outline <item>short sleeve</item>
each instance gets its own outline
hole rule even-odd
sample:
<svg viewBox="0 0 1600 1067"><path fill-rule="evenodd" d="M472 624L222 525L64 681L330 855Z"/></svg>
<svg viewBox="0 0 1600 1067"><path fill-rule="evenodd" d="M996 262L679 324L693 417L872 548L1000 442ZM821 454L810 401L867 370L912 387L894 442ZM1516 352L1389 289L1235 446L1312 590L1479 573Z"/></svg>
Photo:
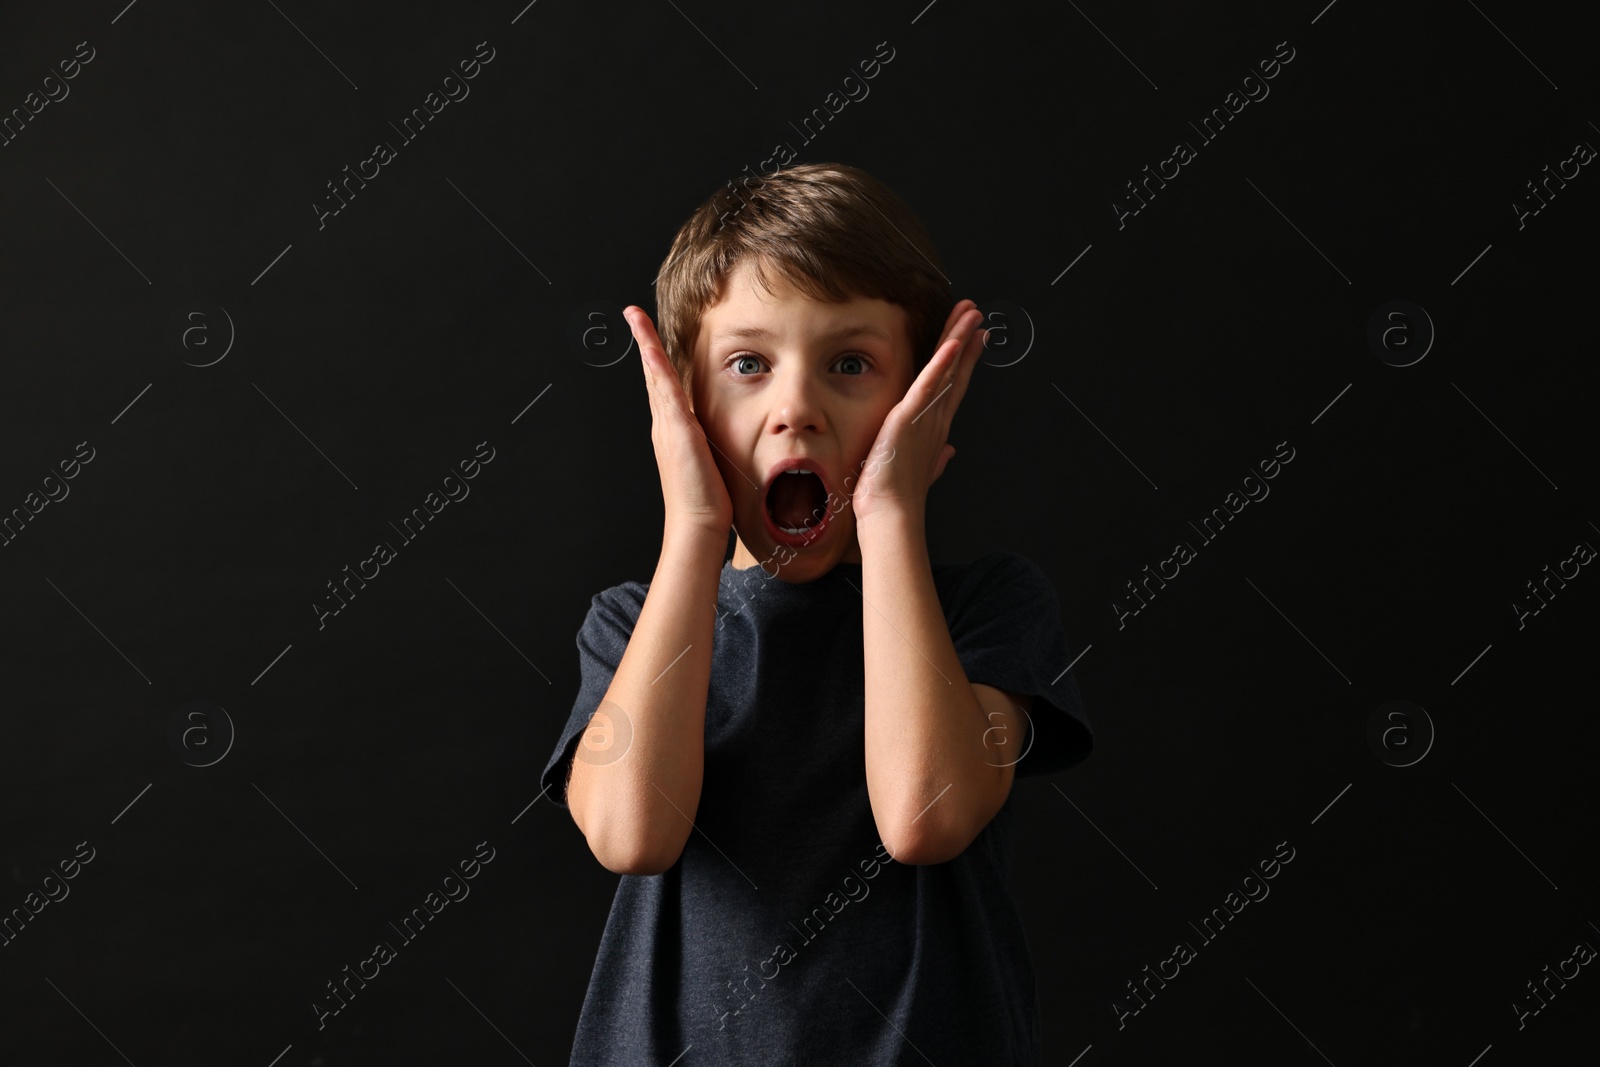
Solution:
<svg viewBox="0 0 1600 1067"><path fill-rule="evenodd" d="M540 777L542 793L562 808L567 808L566 788L567 772L578 742L609 688L643 606L645 587L635 581L608 589L594 596L588 613L576 636L580 670L580 682L577 696L557 743Z"/></svg>
<svg viewBox="0 0 1600 1067"><path fill-rule="evenodd" d="M1079 652L1066 644L1057 595L1048 577L1036 563L1014 552L993 552L972 563L950 594L945 613L954 648L969 681L1035 697L1015 772L1018 777L1058 773L1084 760L1093 748L1092 728L1073 675L1065 670Z"/></svg>

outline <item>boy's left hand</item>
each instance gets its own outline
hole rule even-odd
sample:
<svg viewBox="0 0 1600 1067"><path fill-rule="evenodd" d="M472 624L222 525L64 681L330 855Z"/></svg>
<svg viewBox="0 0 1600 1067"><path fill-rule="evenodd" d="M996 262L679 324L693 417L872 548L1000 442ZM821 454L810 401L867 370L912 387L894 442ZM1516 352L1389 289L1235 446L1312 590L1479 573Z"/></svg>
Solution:
<svg viewBox="0 0 1600 1067"><path fill-rule="evenodd" d="M936 350L898 405L887 414L850 501L858 528L873 516L895 514L923 521L928 490L957 450L947 442L949 428L955 412L965 394L973 370L983 349L986 331L978 329L984 318L972 300L961 300L952 310Z"/></svg>

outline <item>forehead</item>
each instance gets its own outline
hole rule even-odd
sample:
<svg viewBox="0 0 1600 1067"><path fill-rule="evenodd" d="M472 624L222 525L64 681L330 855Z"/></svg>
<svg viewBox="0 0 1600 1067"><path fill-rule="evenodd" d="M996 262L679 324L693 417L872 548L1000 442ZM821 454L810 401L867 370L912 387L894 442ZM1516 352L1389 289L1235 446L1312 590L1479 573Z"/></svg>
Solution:
<svg viewBox="0 0 1600 1067"><path fill-rule="evenodd" d="M777 270L769 267L765 277L770 290L763 287L749 261L738 263L723 285L721 297L702 314L700 335L711 345L744 342L774 342L791 335L826 344L873 338L897 347L909 341L909 320L903 308L883 300L855 295L844 304L815 300L791 285Z"/></svg>

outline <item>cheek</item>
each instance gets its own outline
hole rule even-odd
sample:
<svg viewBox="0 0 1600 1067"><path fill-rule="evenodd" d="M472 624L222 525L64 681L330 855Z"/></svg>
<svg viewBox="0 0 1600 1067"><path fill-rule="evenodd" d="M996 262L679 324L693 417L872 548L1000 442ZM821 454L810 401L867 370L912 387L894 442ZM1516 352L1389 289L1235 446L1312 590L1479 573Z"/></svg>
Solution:
<svg viewBox="0 0 1600 1067"><path fill-rule="evenodd" d="M899 401L899 396L882 398L873 404L865 414L859 429L861 436L863 449L870 447L881 431L884 423Z"/></svg>
<svg viewBox="0 0 1600 1067"><path fill-rule="evenodd" d="M750 435L741 433L738 413L725 404L713 403L706 407L697 407L696 418L710 445L713 460L731 486L736 478L741 485L745 483L739 476L740 468L750 462L748 442Z"/></svg>

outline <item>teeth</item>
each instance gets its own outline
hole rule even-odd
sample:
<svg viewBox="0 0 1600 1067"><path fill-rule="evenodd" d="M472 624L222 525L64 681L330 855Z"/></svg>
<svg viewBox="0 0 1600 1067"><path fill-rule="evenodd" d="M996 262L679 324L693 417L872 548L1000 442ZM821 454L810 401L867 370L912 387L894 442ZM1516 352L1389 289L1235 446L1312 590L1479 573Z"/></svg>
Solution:
<svg viewBox="0 0 1600 1067"><path fill-rule="evenodd" d="M789 535L796 536L815 532L817 526L813 524L818 520L808 520L807 525L797 528L776 524L780 530ZM812 474L820 478L820 474L808 468L801 467L780 472L780 474L798 475L803 474Z"/></svg>

